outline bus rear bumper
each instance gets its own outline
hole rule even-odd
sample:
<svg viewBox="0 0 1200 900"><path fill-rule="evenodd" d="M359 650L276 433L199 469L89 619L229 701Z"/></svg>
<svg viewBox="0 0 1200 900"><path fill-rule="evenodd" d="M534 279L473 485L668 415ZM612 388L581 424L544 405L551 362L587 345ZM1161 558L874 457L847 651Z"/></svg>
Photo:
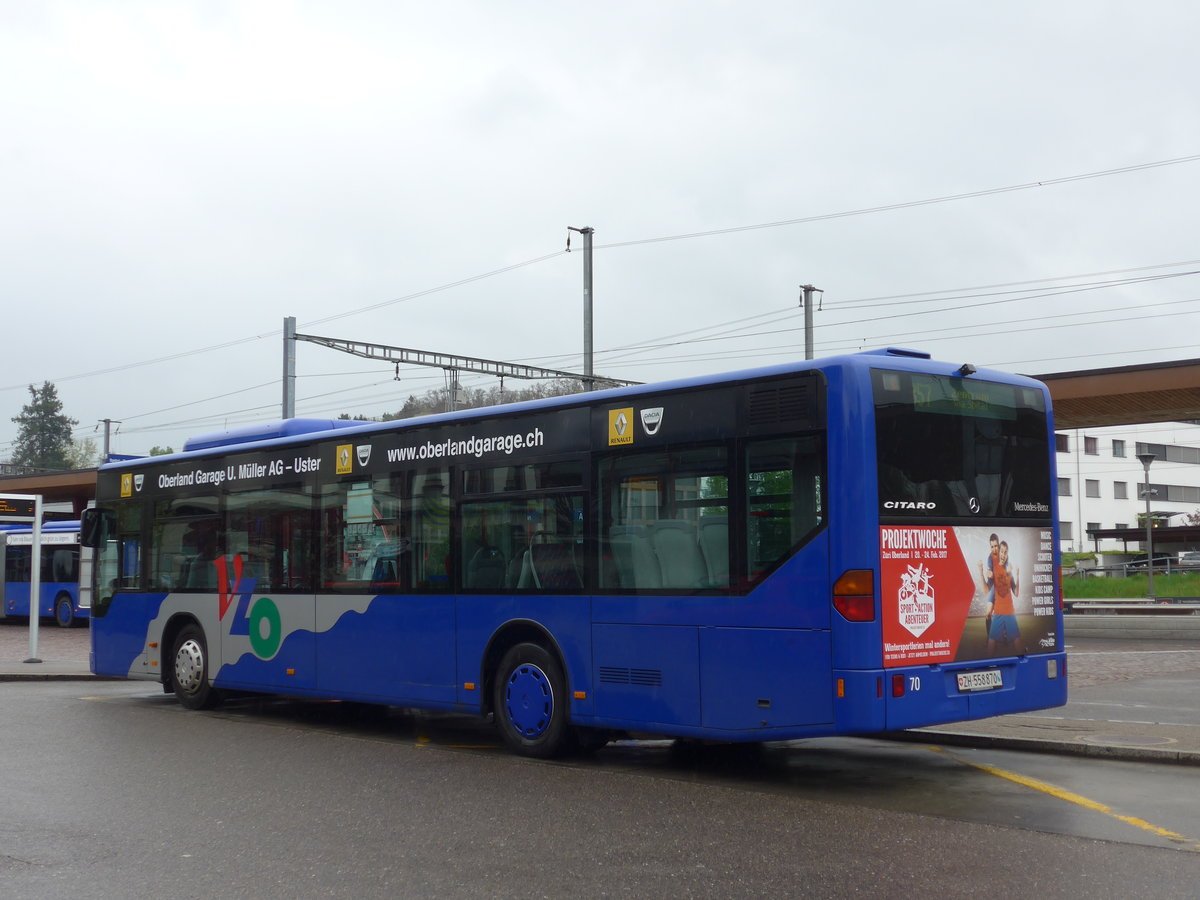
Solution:
<svg viewBox="0 0 1200 900"><path fill-rule="evenodd" d="M992 660L871 670L835 671L836 725L838 733L868 733L934 725L1061 706L1067 702L1066 653L1057 653Z"/></svg>

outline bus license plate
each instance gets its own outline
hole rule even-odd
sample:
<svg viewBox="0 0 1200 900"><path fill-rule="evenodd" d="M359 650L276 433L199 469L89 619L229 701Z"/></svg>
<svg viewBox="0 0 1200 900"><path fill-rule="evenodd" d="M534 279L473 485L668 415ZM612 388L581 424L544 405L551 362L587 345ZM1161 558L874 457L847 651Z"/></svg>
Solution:
<svg viewBox="0 0 1200 900"><path fill-rule="evenodd" d="M960 672L956 674L958 691L977 691L998 688L1003 686L1001 670L997 669L988 669L988 670Z"/></svg>

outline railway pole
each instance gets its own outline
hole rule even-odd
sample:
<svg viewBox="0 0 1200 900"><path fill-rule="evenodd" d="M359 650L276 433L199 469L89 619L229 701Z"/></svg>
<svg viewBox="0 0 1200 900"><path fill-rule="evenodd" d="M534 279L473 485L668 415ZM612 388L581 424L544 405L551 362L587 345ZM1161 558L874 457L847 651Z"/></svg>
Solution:
<svg viewBox="0 0 1200 900"><path fill-rule="evenodd" d="M286 420L295 417L296 348L296 317L286 317L284 321L283 334L283 365L282 388L282 418Z"/></svg>
<svg viewBox="0 0 1200 900"><path fill-rule="evenodd" d="M813 293L823 293L823 291L811 285L802 285L801 288L804 293L802 303L804 310L805 352L805 359L810 360L814 358L814 320L812 298Z"/></svg>
<svg viewBox="0 0 1200 900"><path fill-rule="evenodd" d="M595 386L593 364L593 243L594 228L590 227L577 228L568 226L568 230L582 234L584 242L583 284L584 302L584 361L585 389L589 391L594 390Z"/></svg>
<svg viewBox="0 0 1200 900"><path fill-rule="evenodd" d="M1153 561L1151 506L1150 500L1152 493L1150 482L1150 465L1156 459L1156 455L1152 453L1138 454L1138 459L1142 462L1145 472L1145 483L1143 489L1146 507L1145 516L1148 584L1147 593L1147 600L1155 600Z"/></svg>

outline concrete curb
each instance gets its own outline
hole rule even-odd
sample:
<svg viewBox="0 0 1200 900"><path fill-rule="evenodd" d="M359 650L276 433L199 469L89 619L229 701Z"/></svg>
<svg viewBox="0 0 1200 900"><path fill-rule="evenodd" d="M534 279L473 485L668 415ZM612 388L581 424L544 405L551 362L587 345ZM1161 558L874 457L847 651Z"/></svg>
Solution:
<svg viewBox="0 0 1200 900"><path fill-rule="evenodd" d="M1152 747L1134 747L1039 739L1010 737L960 732L915 730L911 731L889 732L875 736L883 739L914 743L942 744L963 747L1005 749L1018 751L1048 753L1135 762L1154 762L1200 766L1200 752Z"/></svg>

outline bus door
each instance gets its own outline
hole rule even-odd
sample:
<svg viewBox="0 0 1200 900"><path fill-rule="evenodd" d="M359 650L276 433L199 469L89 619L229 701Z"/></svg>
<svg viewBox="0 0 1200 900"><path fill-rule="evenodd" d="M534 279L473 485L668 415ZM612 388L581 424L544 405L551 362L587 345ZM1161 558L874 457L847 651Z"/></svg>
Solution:
<svg viewBox="0 0 1200 900"><path fill-rule="evenodd" d="M438 468L412 473L389 473L370 479L327 485L320 501L321 572L316 614L319 687L321 691L382 702L447 702L453 699L455 679L454 660L455 609L451 575L450 471Z"/></svg>
<svg viewBox="0 0 1200 900"><path fill-rule="evenodd" d="M833 722L832 651L829 602L829 540L825 531L824 442L818 434L748 440L745 444L740 481L739 526L731 530L741 546L729 548L744 569L744 586L755 586L732 604L725 601L720 625L700 630L703 726L710 728L758 730Z"/></svg>
<svg viewBox="0 0 1200 900"><path fill-rule="evenodd" d="M216 684L233 682L265 686L284 691L290 688L313 689L316 685L314 561L314 536L311 498L304 490L281 487L265 491L239 492L226 497L222 554L209 578L215 575L222 626L222 668Z"/></svg>

